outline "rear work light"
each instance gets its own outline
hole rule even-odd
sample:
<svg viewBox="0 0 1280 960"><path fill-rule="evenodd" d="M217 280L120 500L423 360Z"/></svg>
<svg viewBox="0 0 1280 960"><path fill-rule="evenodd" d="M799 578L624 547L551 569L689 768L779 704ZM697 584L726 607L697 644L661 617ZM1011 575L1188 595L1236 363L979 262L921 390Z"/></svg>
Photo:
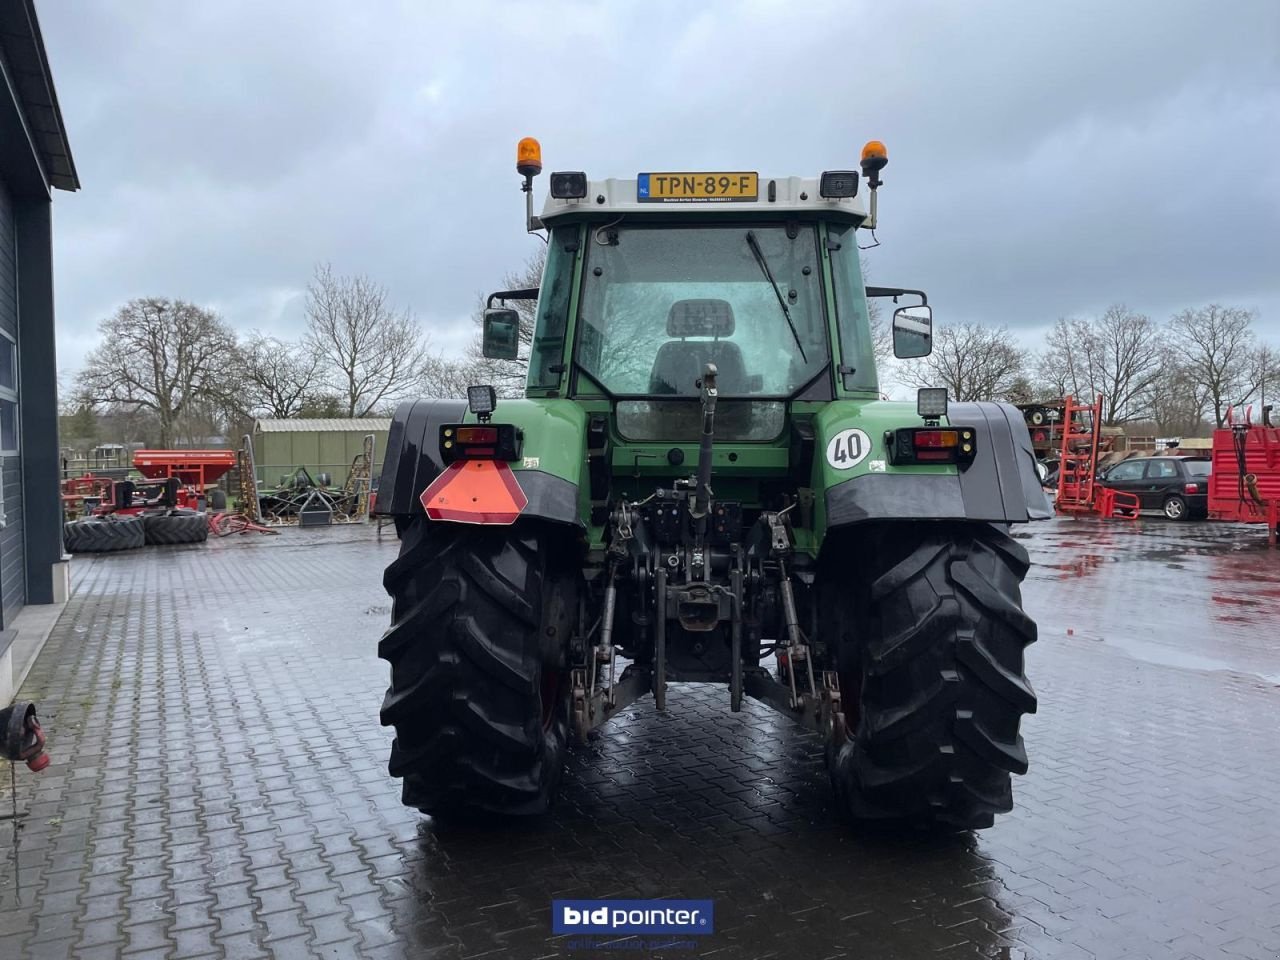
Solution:
<svg viewBox="0 0 1280 960"><path fill-rule="evenodd" d="M577 171L553 172L550 176L550 192L552 197L558 199L580 199L586 197L588 182L585 172Z"/></svg>
<svg viewBox="0 0 1280 960"><path fill-rule="evenodd" d="M443 461L446 465L455 461L480 459L513 461L521 458L522 435L513 424L489 424L481 425L459 424L447 424L440 427L440 450Z"/></svg>
<svg viewBox="0 0 1280 960"><path fill-rule="evenodd" d="M956 464L963 470L974 461L977 446L975 431L972 427L957 426L948 428L925 427L921 428L902 428L886 432L885 442L890 454L890 461L896 465L925 464Z"/></svg>

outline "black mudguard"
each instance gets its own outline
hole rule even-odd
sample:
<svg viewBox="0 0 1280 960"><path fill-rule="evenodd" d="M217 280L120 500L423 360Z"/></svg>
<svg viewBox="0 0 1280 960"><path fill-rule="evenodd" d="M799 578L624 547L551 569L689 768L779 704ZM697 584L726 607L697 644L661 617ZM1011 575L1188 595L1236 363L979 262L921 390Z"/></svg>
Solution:
<svg viewBox="0 0 1280 960"><path fill-rule="evenodd" d="M387 447L377 493L374 516L387 516L421 514L425 512L420 499L422 493L444 468L439 449L439 429L444 424L461 422L467 410L466 400L418 400L402 402L397 408L388 434ZM528 501L521 517L536 517L580 526L577 486L562 478L536 470L519 470L518 481Z"/></svg>
<svg viewBox="0 0 1280 960"><path fill-rule="evenodd" d="M1035 470L1036 460L1023 415L1010 404L991 402L951 403L947 420L953 425L974 427L978 450L973 464L955 476L893 473L867 473L826 490L827 527L832 528L879 520L916 519L969 520L999 523L1019 523L1050 518L1053 513Z"/></svg>

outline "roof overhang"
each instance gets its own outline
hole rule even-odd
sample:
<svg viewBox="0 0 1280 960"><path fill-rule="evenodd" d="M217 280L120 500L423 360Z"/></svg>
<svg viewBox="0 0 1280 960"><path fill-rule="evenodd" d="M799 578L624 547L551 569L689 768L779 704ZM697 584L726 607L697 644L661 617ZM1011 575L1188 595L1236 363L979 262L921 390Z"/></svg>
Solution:
<svg viewBox="0 0 1280 960"><path fill-rule="evenodd" d="M862 223L867 217L859 198L829 199L819 196L819 178L785 177L769 177L760 175L760 195L755 200L656 202L638 200L636 179L609 179L589 182L586 197L579 199L558 199L548 196L541 218L546 224L590 217L597 218L639 215L678 219L795 219L816 217Z"/></svg>
<svg viewBox="0 0 1280 960"><path fill-rule="evenodd" d="M10 100L17 107L16 113L0 102L0 160L7 168L16 164L15 150L29 151L28 168L33 160L46 191L50 187L76 191L80 186L53 83L33 0L7 0L0 4L0 101ZM22 173L12 178L22 187Z"/></svg>

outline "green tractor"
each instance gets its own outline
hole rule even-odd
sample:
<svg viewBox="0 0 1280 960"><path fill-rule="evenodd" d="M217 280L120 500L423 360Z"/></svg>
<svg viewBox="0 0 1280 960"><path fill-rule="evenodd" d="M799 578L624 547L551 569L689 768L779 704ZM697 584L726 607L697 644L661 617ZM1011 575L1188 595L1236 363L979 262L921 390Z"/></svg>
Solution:
<svg viewBox="0 0 1280 960"><path fill-rule="evenodd" d="M541 814L554 800L568 748L648 693L661 712L671 683L722 683L732 712L749 696L793 718L821 737L839 805L853 819L897 819L981 829L1012 806L1010 775L1027 769L1019 719L1037 706L1024 670L1024 649L1037 635L1019 597L1029 558L1008 525L1049 517L1027 429L1019 411L1001 403L949 403L945 390L921 390L915 404L880 400L867 298L907 299L891 319L895 355L920 358L931 350L932 314L922 291L864 286L857 232L873 230L886 150L874 140L863 151L860 171L828 171L816 179L737 173L641 173L635 179L591 181L582 172L553 172L543 214L532 215L532 179L541 171L540 148L528 138L517 148L531 231L545 231L547 254L541 288L494 293L483 320L485 357L528 360L527 384L522 399L502 399L486 384L461 399L402 403L391 426L376 512L394 518L402 549L384 575L394 612L378 652L392 667L380 720L395 729L389 772L403 779L403 802L433 816ZM531 333L508 302L537 300ZM870 195L868 213L857 197L860 180Z"/></svg>

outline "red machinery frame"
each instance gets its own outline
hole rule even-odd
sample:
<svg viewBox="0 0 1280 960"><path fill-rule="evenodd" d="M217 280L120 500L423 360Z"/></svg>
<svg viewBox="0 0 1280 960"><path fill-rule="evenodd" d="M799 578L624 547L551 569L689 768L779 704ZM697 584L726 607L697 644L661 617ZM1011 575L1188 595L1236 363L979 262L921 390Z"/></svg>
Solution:
<svg viewBox="0 0 1280 960"><path fill-rule="evenodd" d="M1055 508L1059 513L1080 514L1095 514L1102 517L1135 520L1139 517L1140 501L1135 494L1098 486L1096 482L1097 467L1101 438L1100 431L1104 397L1100 393L1093 404L1079 404L1071 395L1064 398L1058 489L1055 496Z"/></svg>
<svg viewBox="0 0 1280 960"><path fill-rule="evenodd" d="M114 502L114 479L87 474L83 476L64 479L61 483L60 495L65 515L74 516L83 511L82 505L86 498L94 498L103 503Z"/></svg>
<svg viewBox="0 0 1280 960"><path fill-rule="evenodd" d="M179 508L200 509L207 489L237 464L237 452L230 450L139 450L134 454L133 467L146 478L142 482L124 480L108 481L103 478L81 478L64 482L63 499L74 499L87 495L79 490L92 490L94 495L103 495L103 503L92 512L96 515L117 514L134 514L153 509Z"/></svg>
<svg viewBox="0 0 1280 960"><path fill-rule="evenodd" d="M1275 545L1280 524L1280 429L1267 423L1252 424L1249 410L1241 422L1228 410L1228 426L1214 430L1208 498L1208 514L1211 519L1249 523L1267 523L1270 544Z"/></svg>

